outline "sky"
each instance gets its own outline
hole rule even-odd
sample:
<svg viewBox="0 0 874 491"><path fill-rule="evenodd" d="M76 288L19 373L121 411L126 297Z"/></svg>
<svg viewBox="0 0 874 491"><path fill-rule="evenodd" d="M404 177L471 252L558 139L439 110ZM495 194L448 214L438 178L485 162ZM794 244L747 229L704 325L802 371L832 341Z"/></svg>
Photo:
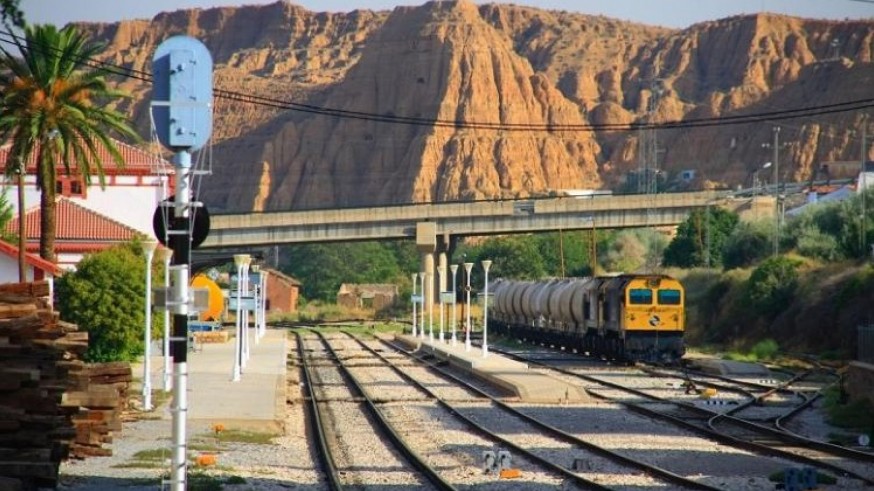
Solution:
<svg viewBox="0 0 874 491"><path fill-rule="evenodd" d="M874 19L874 0L619 0L519 0L508 2L494 0L490 2L480 1L475 3L511 3L553 10L564 10L611 17L655 25L682 28L701 21L712 20L739 14L746 14L764 11L781 13L803 17L836 19L853 18ZM28 23L52 23L60 26L73 21L112 22L127 19L153 18L159 12L199 7L230 6L273 3L277 0L21 0L21 5ZM398 5L422 5L425 0L300 0L293 2L313 11L345 12L356 9L389 10Z"/></svg>

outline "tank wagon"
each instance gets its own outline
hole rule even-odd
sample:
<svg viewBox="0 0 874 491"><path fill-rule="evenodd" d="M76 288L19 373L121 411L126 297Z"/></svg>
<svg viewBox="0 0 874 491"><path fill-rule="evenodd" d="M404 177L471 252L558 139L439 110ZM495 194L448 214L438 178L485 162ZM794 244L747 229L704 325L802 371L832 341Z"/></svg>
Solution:
<svg viewBox="0 0 874 491"><path fill-rule="evenodd" d="M602 277L558 279L535 281L518 281L499 279L494 283L494 295L490 310L489 329L515 337L562 346L598 357L627 362L677 363L685 351L683 340L685 317L684 308L685 298L684 289L678 280L664 275L621 275Z"/></svg>

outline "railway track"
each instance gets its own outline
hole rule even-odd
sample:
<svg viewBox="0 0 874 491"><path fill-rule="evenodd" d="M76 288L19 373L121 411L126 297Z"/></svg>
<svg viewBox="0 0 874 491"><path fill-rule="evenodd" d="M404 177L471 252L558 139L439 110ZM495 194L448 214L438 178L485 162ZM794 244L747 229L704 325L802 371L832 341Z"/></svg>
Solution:
<svg viewBox="0 0 874 491"><path fill-rule="evenodd" d="M586 389L590 394L607 400L619 402L632 411L665 420L726 444L759 454L772 456L827 471L842 477L854 479L868 486L874 486L874 455L819 441L809 439L738 418L724 412L701 408L689 403L654 396L646 391L621 385L605 379L560 368L492 347L493 351L502 353L506 356L568 376L601 385L603 389Z"/></svg>
<svg viewBox="0 0 874 491"><path fill-rule="evenodd" d="M546 462L559 462L565 465L549 464L553 468L558 470L565 476L574 479L577 474L586 476L590 481L576 481L581 485L603 489L593 482L607 474L631 476L645 474L651 482L629 482L624 485L669 486L673 489L720 489L677 474L660 467L645 463L591 443L544 422L502 401L434 363L418 357L398 346L383 340L384 344L422 363L445 379L491 401L486 409L489 415L489 423L475 423L478 414L484 410L481 406L473 410L458 404L451 404L434 390L425 386L418 380L394 365L380 353L359 339L355 338L362 347L392 366L404 379L432 393L447 410L475 424L479 431L484 432L532 460L541 460L539 456L532 454L524 446L513 441L513 434L527 434L542 433L542 442L536 446L542 448L551 448ZM504 418L515 420L511 425L513 430L508 433L486 428L484 426L494 427L495 421ZM585 462L585 469L573 469L575 462Z"/></svg>
<svg viewBox="0 0 874 491"><path fill-rule="evenodd" d="M457 489L444 480L405 443L388 423L377 406L342 362L326 340L319 334L318 341L323 348L304 350L305 342L300 333L295 331L310 407L311 418L316 434L319 459L329 487L333 490L378 488L388 483L442 490Z"/></svg>

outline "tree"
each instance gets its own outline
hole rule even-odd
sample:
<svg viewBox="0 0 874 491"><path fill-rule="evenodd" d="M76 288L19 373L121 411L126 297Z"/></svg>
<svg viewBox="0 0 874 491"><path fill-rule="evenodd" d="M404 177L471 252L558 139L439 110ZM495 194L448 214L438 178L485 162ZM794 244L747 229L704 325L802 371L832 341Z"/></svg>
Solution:
<svg viewBox="0 0 874 491"><path fill-rule="evenodd" d="M87 256L80 261L75 272L66 273L57 280L57 305L62 319L77 324L83 330L89 332L89 347L85 357L90 361L132 361L144 352L143 338L145 317L145 259L140 242L132 242ZM162 316L153 316L153 332L161 332ZM164 266L152 263L160 269ZM155 278L162 274L153 274Z"/></svg>
<svg viewBox="0 0 874 491"><path fill-rule="evenodd" d="M0 141L11 141L7 171L10 176L19 171L19 163L29 161L34 154L37 170L37 185L41 191L40 206L40 256L54 262L56 174L60 163L68 176L73 171L90 186L92 173L97 175L101 186L105 184L100 148L104 147L117 165L124 166L123 157L110 136L112 132L138 140L138 136L121 113L109 108L108 102L124 94L109 88L104 77L105 71L91 66L91 59L102 48L87 43L85 38L72 25L60 30L50 24L26 27L23 43L16 38L15 43L23 58L4 47L0 56L2 103L0 110Z"/></svg>
<svg viewBox="0 0 874 491"><path fill-rule="evenodd" d="M773 250L773 222L760 221L752 223L745 222L739 223L732 234L727 238L722 251L723 266L726 270L730 269L746 267L770 255Z"/></svg>
<svg viewBox="0 0 874 491"><path fill-rule="evenodd" d="M717 266L722 264L722 253L723 245L740 220L736 213L715 206L702 210L696 210L678 227L677 234L665 250L663 261L664 266L690 267L701 266Z"/></svg>
<svg viewBox="0 0 874 491"><path fill-rule="evenodd" d="M18 27L25 27L25 22L24 15L19 6L20 4L20 0L0 0L0 17L2 17L2 23L7 26L7 31L9 26L9 22Z"/></svg>

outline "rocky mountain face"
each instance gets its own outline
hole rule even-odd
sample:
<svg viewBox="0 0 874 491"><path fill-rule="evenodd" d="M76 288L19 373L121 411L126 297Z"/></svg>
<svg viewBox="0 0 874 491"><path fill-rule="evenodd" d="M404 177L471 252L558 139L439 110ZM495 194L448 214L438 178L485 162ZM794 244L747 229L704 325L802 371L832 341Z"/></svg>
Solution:
<svg viewBox="0 0 874 491"><path fill-rule="evenodd" d="M808 180L824 161L860 159L862 111L839 105L845 101L872 100L874 22L812 20L765 14L734 17L674 30L602 17L506 5L476 5L467 0L430 2L386 12L315 13L289 3L164 13L149 21L80 25L95 39L107 43L106 61L148 73L156 45L173 34L188 34L204 41L214 57L216 86L213 175L204 179L202 198L216 210L274 210L541 195L564 189L621 187L627 176L641 165L642 139L653 147L643 154L671 180L683 170L696 171L695 187L750 185L751 175L773 156L761 143L771 142L773 125L781 125L780 180ZM628 128L627 124L706 120L747 114L763 114L755 123L673 127L645 132ZM148 135L149 85L129 78L122 85L133 94L126 108ZM817 115L777 120L783 111L814 106L823 108Z"/></svg>

